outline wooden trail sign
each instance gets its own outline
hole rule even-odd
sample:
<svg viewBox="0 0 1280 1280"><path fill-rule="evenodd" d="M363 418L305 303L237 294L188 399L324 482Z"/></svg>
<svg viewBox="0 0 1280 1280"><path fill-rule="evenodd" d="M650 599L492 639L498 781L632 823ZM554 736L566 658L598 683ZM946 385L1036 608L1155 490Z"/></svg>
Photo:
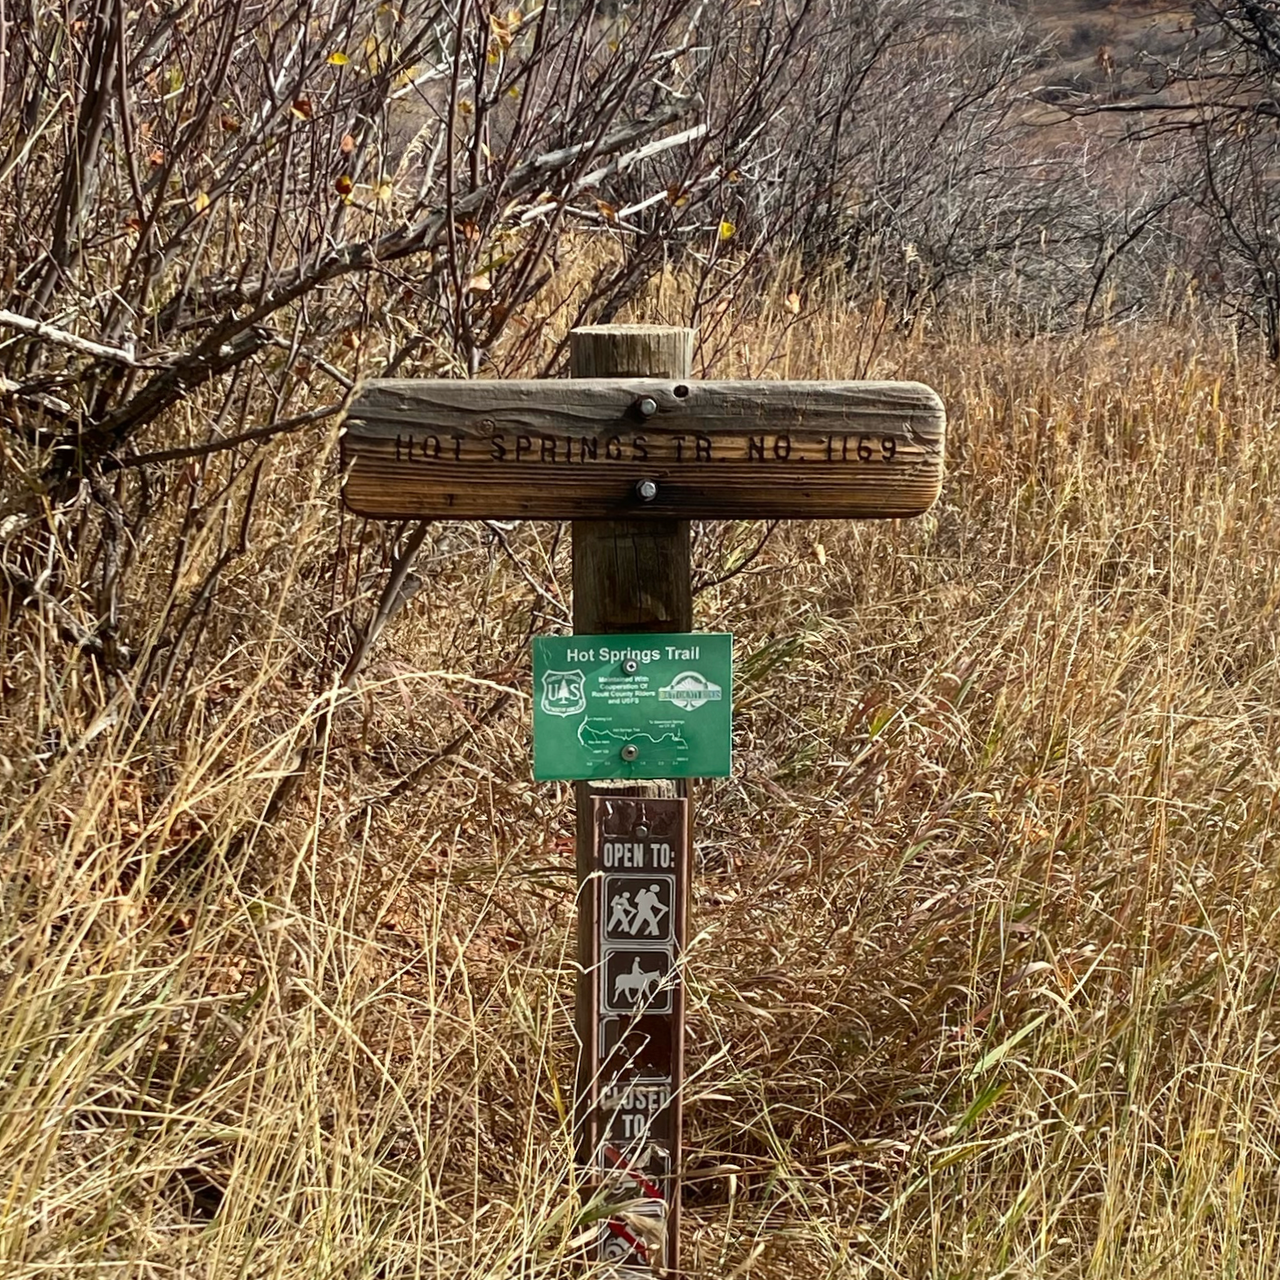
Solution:
<svg viewBox="0 0 1280 1280"><path fill-rule="evenodd" d="M347 415L343 437L344 499L353 512L375 518L548 518L572 520L574 633L578 636L664 636L692 631L690 518L882 518L921 514L938 496L943 472L944 410L936 394L923 384L875 382L715 382L691 380L693 330L652 326L598 326L571 333L571 381L375 381L362 384ZM575 1025L580 1050L574 1121L579 1164L610 1207L588 1252L616 1280L679 1276L679 1197L684 1042L682 963L687 940L692 837L690 787L684 778L626 782L575 781L579 969Z"/></svg>
<svg viewBox="0 0 1280 1280"><path fill-rule="evenodd" d="M930 388L913 382L721 382L660 378L596 378L565 381L374 381L363 384L347 415L342 445L346 503L357 513L378 518L832 518L910 516L924 511L938 495L942 478L943 406Z"/></svg>

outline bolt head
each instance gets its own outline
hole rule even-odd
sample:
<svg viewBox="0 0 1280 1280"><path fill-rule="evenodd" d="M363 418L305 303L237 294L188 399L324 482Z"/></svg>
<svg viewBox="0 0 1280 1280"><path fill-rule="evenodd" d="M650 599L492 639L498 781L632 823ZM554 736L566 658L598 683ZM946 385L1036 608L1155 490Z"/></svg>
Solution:
<svg viewBox="0 0 1280 1280"><path fill-rule="evenodd" d="M646 502L651 502L656 498L658 491L658 486L656 482L648 479L637 482L636 487L636 493L640 500Z"/></svg>
<svg viewBox="0 0 1280 1280"><path fill-rule="evenodd" d="M624 761L631 762L635 760L639 754L639 749L633 744L628 744L623 746L620 753L621 757Z"/></svg>
<svg viewBox="0 0 1280 1280"><path fill-rule="evenodd" d="M638 664L635 660L629 659L623 662L622 667L625 674L634 674L638 669Z"/></svg>
<svg viewBox="0 0 1280 1280"><path fill-rule="evenodd" d="M645 396L638 400L635 407L641 416L647 418L652 416L657 412L658 408L657 402L651 397Z"/></svg>

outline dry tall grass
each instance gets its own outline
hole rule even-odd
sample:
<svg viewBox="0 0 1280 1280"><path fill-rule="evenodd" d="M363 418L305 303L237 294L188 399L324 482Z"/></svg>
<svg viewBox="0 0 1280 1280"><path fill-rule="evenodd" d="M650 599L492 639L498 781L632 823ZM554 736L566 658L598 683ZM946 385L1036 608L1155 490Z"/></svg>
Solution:
<svg viewBox="0 0 1280 1280"><path fill-rule="evenodd" d="M783 333L778 309L736 327L714 370L721 376L907 376L937 385L951 410L950 475L938 508L914 523L783 525L746 570L698 595L698 625L734 631L739 672L735 777L700 790L691 982L686 1248L691 1274L721 1277L1272 1277L1280 1262L1275 994L1280 928L1276 859L1280 445L1275 377L1208 333L1128 330L1074 341L887 336L883 323L830 304ZM206 620L219 660L171 673L166 696L135 706L128 686L108 691L34 611L0 628L0 766L4 771L0 1025L0 1250L5 1276L491 1277L560 1275L586 1216L567 1175L573 918L570 791L529 782L527 634L566 625L568 552L551 526L439 528L419 594L386 634L356 694L329 693L345 604L381 581L365 531L338 513L332 448L287 437L273 445L243 553L228 566ZM156 597L195 592L217 544L210 521L175 583L165 536L137 550ZM269 827L262 807L310 724L333 714L309 781ZM717 580L755 545L759 525L704 528L698 550L704 580ZM247 476L221 499L233 529L247 500Z"/></svg>

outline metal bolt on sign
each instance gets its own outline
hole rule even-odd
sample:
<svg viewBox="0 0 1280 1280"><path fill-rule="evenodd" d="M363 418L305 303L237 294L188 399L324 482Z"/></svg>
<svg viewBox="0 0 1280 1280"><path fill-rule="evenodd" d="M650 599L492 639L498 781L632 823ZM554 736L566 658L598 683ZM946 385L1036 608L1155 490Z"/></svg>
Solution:
<svg viewBox="0 0 1280 1280"><path fill-rule="evenodd" d="M579 1162L607 1210L586 1254L618 1280L679 1276L684 993L681 975L688 935L691 779L728 773L732 681L728 637L692 633L690 519L879 518L917 516L935 501L942 481L945 414L939 397L925 385L907 382L720 382L691 380L693 330L652 326L597 326L572 332L570 381L374 380L361 384L345 418L342 448L345 504L359 515L382 519L541 518L572 521L574 636L535 638L534 777L576 780L579 980L575 1024L580 1053L574 1127Z"/></svg>

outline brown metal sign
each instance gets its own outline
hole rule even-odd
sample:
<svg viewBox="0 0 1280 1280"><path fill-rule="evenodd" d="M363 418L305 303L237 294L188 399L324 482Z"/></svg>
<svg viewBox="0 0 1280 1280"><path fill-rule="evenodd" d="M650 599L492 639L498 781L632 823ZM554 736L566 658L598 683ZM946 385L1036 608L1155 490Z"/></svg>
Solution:
<svg viewBox="0 0 1280 1280"><path fill-rule="evenodd" d="M679 970L687 932L688 808L687 800L596 796L591 803L593 827L591 997L583 1025L585 1143L596 1182L609 1210L599 1230L593 1259L610 1264L617 1277L663 1276L673 1263L677 1210L683 1059L683 991Z"/></svg>
<svg viewBox="0 0 1280 1280"><path fill-rule="evenodd" d="M356 513L375 518L551 518L555 519L896 517L920 514L938 497L943 473L944 408L931 388L912 382L762 382L587 378L526 381L377 380L363 383L345 418L342 452L345 502Z"/></svg>

